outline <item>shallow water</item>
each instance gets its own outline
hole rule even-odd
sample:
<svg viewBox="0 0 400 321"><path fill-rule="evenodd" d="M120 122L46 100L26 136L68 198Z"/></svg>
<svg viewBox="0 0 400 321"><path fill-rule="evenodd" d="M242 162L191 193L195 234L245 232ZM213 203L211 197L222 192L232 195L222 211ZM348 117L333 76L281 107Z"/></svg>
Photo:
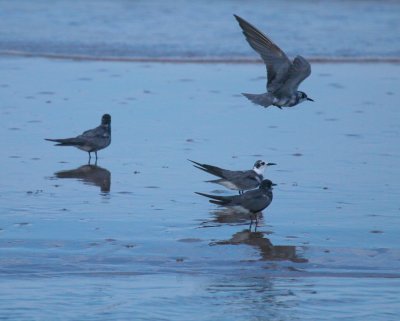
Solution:
<svg viewBox="0 0 400 321"><path fill-rule="evenodd" d="M219 0L189 1L181 0L169 1L153 0L149 1L105 0L88 1L48 0L26 0L12 1L0 0L0 53L17 52L27 54L44 55L134 58L178 58L225 59L233 57L251 59L258 58L243 39L240 29L232 14L236 14L246 19L268 35L291 56L301 54L306 57L321 57L328 58L351 57L400 58L400 1L356 1L352 0L322 1L307 0L301 1L260 0L246 1Z"/></svg>
<svg viewBox="0 0 400 321"><path fill-rule="evenodd" d="M0 58L0 93L2 98L0 124L1 141L0 222L0 317L12 320L53 319L84 320L116 319L161 320L315 320L315 314L321 320L397 320L400 309L398 302L400 273L399 222L399 152L400 114L397 103L400 83L398 64L313 64L313 75L302 84L302 89L317 101L284 110L254 106L241 96L240 92L261 92L264 87L264 70L261 64L182 64L82 62L19 58ZM221 187L204 182L212 177L191 166L187 158L234 169L248 169L258 158L279 164L267 170L266 176L277 183L272 204L264 213L257 231L248 231L248 218L223 212L193 191L227 193ZM98 167L87 166L87 154L76 149L55 147L42 138L70 136L96 126L105 112L112 114L112 145L99 153Z"/></svg>

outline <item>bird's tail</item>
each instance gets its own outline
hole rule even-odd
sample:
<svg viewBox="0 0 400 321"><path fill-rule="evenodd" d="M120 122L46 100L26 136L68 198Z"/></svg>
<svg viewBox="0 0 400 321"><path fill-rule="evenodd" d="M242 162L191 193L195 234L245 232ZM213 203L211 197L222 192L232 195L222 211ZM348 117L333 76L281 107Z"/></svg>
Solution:
<svg viewBox="0 0 400 321"><path fill-rule="evenodd" d="M79 146L83 145L83 143L80 139L74 138L68 138L64 139L44 139L48 141L56 142L55 146Z"/></svg>
<svg viewBox="0 0 400 321"><path fill-rule="evenodd" d="M199 163L189 159L188 160L196 165L193 165L193 166L210 174L222 177L222 172L221 168L215 166L204 164Z"/></svg>
<svg viewBox="0 0 400 321"><path fill-rule="evenodd" d="M223 185L221 184L227 180L222 178L221 179L209 180L205 181L208 183L213 183Z"/></svg>
<svg viewBox="0 0 400 321"><path fill-rule="evenodd" d="M214 204L221 205L225 205L230 203L231 199L231 197L227 196L220 196L207 194L205 193L195 192L196 194L207 197L207 198L211 198L211 200L209 200L209 202Z"/></svg>
<svg viewBox="0 0 400 321"><path fill-rule="evenodd" d="M242 95L243 95L255 104L260 105L266 108L273 104L273 98L269 93L257 94L242 93Z"/></svg>

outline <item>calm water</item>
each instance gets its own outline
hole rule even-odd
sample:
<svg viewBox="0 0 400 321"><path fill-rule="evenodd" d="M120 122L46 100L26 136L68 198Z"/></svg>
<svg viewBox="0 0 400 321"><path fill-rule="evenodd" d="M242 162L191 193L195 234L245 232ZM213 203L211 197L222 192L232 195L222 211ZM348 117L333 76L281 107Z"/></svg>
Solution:
<svg viewBox="0 0 400 321"><path fill-rule="evenodd" d="M0 136L2 178L0 184L0 319L9 320L316 320L397 320L400 312L400 247L399 158L400 112L398 106L400 79L400 64L313 64L313 75L301 86L316 102L303 104L289 110L264 109L249 103L240 92L262 92L265 85L263 65L259 64L175 64L56 60L5 56L0 58ZM206 2L189 5L183 1L171 12L163 2L101 1L72 4L65 2L4 2L0 4L8 14L0 23L9 25L9 33L0 32L0 46L13 51L7 36L24 45L29 53L53 53L51 38L62 54L75 55L79 43L91 44L94 38L80 32L59 34L68 22L86 15L100 18L86 20L86 24L111 33L97 33L113 56L152 56L149 51L136 55L135 42L126 51L114 34L137 33L138 19L128 20L131 16L162 12L156 24L147 27L149 48L157 41L158 24L171 38L177 30L165 21L184 12L207 17L214 23L199 18L199 23L213 30L220 23L229 28L221 46L222 57L243 56L253 58L231 15L233 10L262 25L264 19L261 11L240 2L219 2L214 11ZM265 175L277 183L272 204L264 213L257 231L249 230L247 218L226 213L192 192L196 191L232 194L218 186L203 182L213 177L192 167L187 159L238 169L248 169L258 158L277 163ZM112 114L112 145L100 152L97 167L87 165L87 155L77 149L56 147L42 138L70 136L96 126L105 112ZM398 5L390 1L383 3L370 26L386 30L388 40L399 25L392 18ZM331 16L355 16L354 6L377 12L378 1L336 2L330 6L349 10L332 11ZM276 38L311 56L328 56L328 50L310 51L306 45L293 44L275 25ZM198 46L207 51L219 43L211 32L198 27ZM380 47L377 56L398 57L398 46L393 39ZM352 56L372 56L359 37L360 43L352 48ZM159 57L182 57L185 51L172 45L173 52L162 48ZM183 48L193 50L203 57L209 54L184 40ZM311 10L326 10L322 2L303 2ZM326 24L343 28L343 19L326 19ZM92 52L83 46L85 55L107 56L108 52ZM119 7L121 20L106 20ZM22 33L29 25L38 27L39 33ZM272 1L271 12L280 12L283 6ZM359 27L366 23L361 17L348 24ZM312 25L302 27L312 32L326 33ZM231 52L225 42L230 37L236 41ZM44 28L61 19L63 27ZM186 28L181 39L173 37L178 44L188 36ZM19 24L25 13L28 25ZM69 13L84 7L76 17ZM334 55L340 56L340 48L334 47ZM186 23L196 23L183 14ZM87 27L78 24L78 31Z"/></svg>
<svg viewBox="0 0 400 321"><path fill-rule="evenodd" d="M327 1L306 0L302 1L259 0L249 1L213 1L209 0L199 1L176 0L172 2L156 0L150 1L116 0L74 1L24 0L14 1L0 0L0 53L15 52L42 55L47 54L97 57L152 58L166 57L171 58L255 58L254 54L241 35L240 29L232 14L236 14L243 17L265 32L283 48L290 55L302 54L308 57L323 57L327 58L352 57L398 58L400 54L400 2L395 0L391 1L361 1L357 0Z"/></svg>

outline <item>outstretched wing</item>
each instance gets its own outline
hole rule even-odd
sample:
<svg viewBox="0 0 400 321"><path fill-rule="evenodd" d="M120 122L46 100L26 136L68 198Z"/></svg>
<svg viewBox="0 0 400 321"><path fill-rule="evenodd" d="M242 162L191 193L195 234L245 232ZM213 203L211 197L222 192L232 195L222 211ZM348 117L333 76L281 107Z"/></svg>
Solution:
<svg viewBox="0 0 400 321"><path fill-rule="evenodd" d="M249 23L237 15L234 15L238 22L249 44L262 58L267 68L267 88L268 92L273 93L280 88L285 81L289 70L292 64L289 59L283 51L265 35Z"/></svg>
<svg viewBox="0 0 400 321"><path fill-rule="evenodd" d="M308 77L311 73L311 68L310 64L306 59L301 56L297 56L294 60L288 71L287 78L285 82L282 87L278 89L274 94L279 97L281 96L285 97L286 96L290 96L296 92L301 82Z"/></svg>

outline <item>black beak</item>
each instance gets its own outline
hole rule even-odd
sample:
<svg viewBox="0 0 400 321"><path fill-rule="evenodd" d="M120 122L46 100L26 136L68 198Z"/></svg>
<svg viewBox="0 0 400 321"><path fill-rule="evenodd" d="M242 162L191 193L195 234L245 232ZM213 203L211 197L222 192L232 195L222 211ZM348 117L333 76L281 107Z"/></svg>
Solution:
<svg viewBox="0 0 400 321"><path fill-rule="evenodd" d="M277 186L277 184L273 183L272 182L272 186Z"/></svg>
<svg viewBox="0 0 400 321"><path fill-rule="evenodd" d="M310 101L314 102L314 100L310 98L307 97L307 100Z"/></svg>
<svg viewBox="0 0 400 321"><path fill-rule="evenodd" d="M278 165L275 163L268 163L265 165L269 166L274 165Z"/></svg>

